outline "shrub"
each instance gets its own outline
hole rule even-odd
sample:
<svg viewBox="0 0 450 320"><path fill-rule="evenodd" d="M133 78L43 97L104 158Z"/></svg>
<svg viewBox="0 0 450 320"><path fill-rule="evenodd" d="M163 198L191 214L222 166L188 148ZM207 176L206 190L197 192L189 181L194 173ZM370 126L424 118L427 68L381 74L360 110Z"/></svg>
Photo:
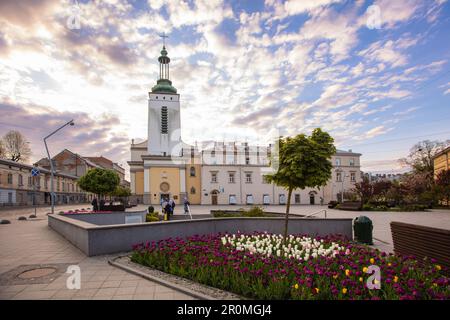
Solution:
<svg viewBox="0 0 450 320"><path fill-rule="evenodd" d="M375 208L371 205L369 204L364 204L362 207L362 210L365 211L371 211Z"/></svg>
<svg viewBox="0 0 450 320"><path fill-rule="evenodd" d="M154 207L153 206L149 206L148 209L148 213L153 213L154 211Z"/></svg>
<svg viewBox="0 0 450 320"><path fill-rule="evenodd" d="M214 217L219 217L217 218L224 217L234 217L241 216L241 213L231 213L220 210L219 211L215 211L213 214Z"/></svg>
<svg viewBox="0 0 450 320"><path fill-rule="evenodd" d="M245 211L243 212L243 216L248 217L263 217L264 215L264 210L260 207L256 206L254 207L253 207L247 211Z"/></svg>

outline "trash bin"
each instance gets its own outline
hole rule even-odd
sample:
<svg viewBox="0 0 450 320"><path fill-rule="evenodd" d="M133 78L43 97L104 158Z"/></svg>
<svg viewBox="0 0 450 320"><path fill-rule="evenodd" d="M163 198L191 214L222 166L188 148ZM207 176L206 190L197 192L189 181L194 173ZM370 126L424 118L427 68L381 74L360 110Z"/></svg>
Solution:
<svg viewBox="0 0 450 320"><path fill-rule="evenodd" d="M360 217L355 218L353 227L354 229L354 234L357 242L368 244L372 245L373 243L372 235L373 229L373 224L372 222L368 217L364 216L358 216Z"/></svg>

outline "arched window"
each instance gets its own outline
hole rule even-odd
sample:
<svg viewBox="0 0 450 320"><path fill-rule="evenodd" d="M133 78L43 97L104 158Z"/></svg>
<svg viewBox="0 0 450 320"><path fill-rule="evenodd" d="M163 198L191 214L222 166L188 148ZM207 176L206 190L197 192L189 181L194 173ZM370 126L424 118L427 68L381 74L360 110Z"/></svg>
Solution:
<svg viewBox="0 0 450 320"><path fill-rule="evenodd" d="M195 167L191 166L193 167L190 167L190 175L191 177L195 177L196 175Z"/></svg>
<svg viewBox="0 0 450 320"><path fill-rule="evenodd" d="M166 106L163 106L161 109L161 133L163 134L167 134L168 132L168 111Z"/></svg>
<svg viewBox="0 0 450 320"><path fill-rule="evenodd" d="M195 194L196 193L196 189L193 187L191 187L190 192L191 194Z"/></svg>

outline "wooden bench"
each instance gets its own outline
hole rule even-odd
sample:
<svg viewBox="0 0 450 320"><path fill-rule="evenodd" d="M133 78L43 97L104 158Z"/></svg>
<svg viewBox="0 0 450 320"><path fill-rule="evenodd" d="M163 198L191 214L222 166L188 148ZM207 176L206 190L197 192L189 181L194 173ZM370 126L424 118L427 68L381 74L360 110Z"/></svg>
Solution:
<svg viewBox="0 0 450 320"><path fill-rule="evenodd" d="M447 274L450 270L450 230L442 229L392 221L394 222L390 222L395 254L412 255L416 256L419 260L425 257L436 259L437 263L447 268Z"/></svg>
<svg viewBox="0 0 450 320"><path fill-rule="evenodd" d="M342 210L348 210L357 211L361 210L362 206L360 201L359 203L358 201L356 202L346 202L339 204L339 209Z"/></svg>

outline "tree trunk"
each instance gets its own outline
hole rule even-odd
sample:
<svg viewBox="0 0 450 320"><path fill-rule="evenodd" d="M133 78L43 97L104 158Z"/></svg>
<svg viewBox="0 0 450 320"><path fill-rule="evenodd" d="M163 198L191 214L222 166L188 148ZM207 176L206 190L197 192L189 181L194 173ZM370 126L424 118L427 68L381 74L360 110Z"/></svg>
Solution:
<svg viewBox="0 0 450 320"><path fill-rule="evenodd" d="M286 207L285 223L284 228L284 242L286 243L288 232L288 223L290 206L292 190L292 188L289 188L288 191L288 197Z"/></svg>

